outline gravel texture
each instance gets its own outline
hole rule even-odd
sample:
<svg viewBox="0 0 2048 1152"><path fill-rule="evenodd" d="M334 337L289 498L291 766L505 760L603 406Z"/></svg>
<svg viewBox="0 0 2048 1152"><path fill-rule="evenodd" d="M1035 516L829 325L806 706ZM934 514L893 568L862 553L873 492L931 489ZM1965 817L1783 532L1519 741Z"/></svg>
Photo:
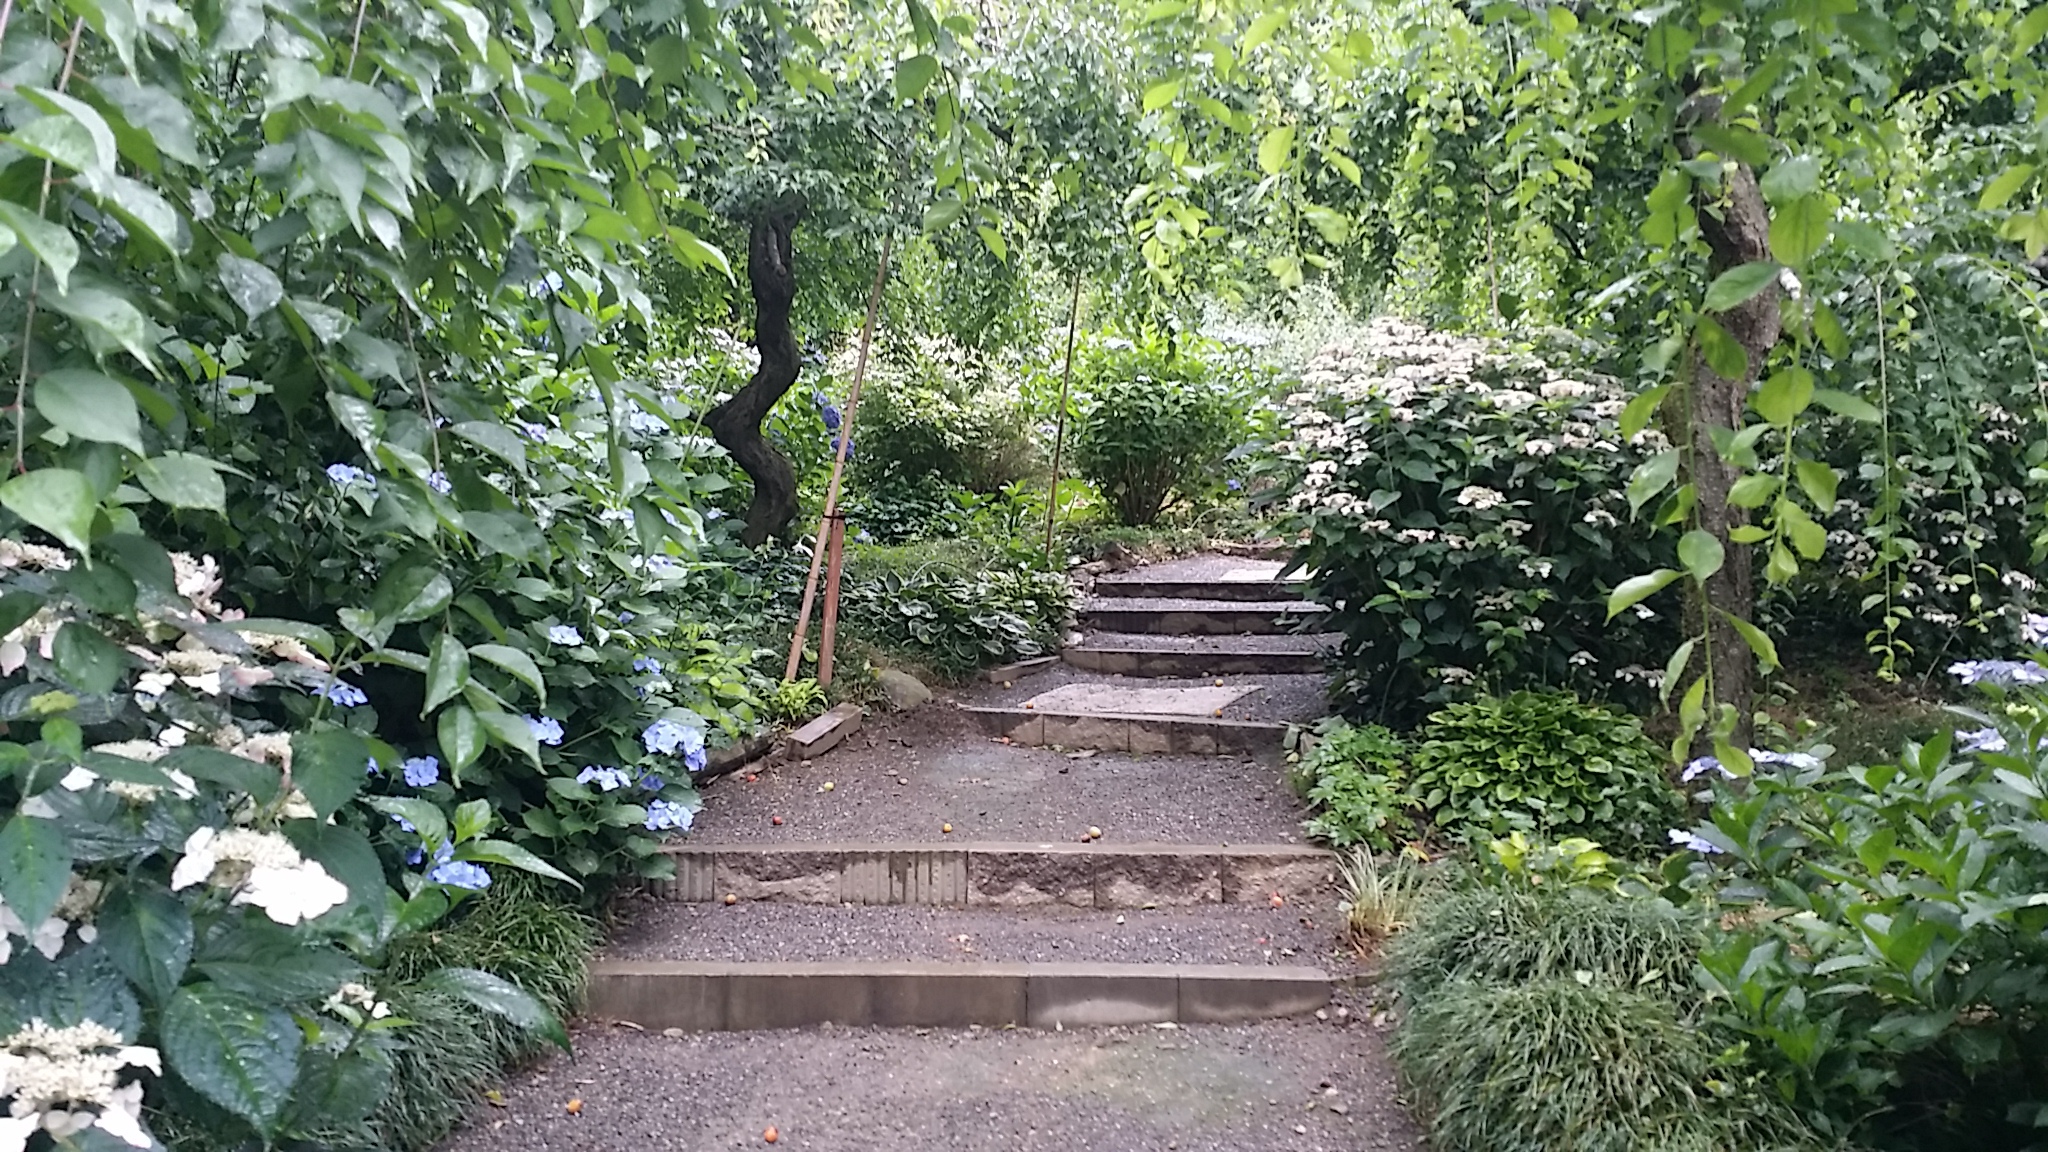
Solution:
<svg viewBox="0 0 2048 1152"><path fill-rule="evenodd" d="M1266 613L1274 616L1289 615L1318 615L1326 611L1322 606L1299 600L1237 601L1193 598L1091 596L1083 600L1079 608L1080 613L1118 611L1135 611L1165 613L1195 612L1236 614Z"/></svg>
<svg viewBox="0 0 2048 1152"><path fill-rule="evenodd" d="M1074 841L1090 826L1102 828L1108 841L1231 844L1299 843L1302 811L1287 783L1278 750L1258 761L1232 757L1068 753L1006 745L982 734L950 702L940 701L908 713L868 721L865 729L814 762L773 759L710 784L691 839L708 843L855 841L929 842L943 838L942 825L951 823L954 839L981 841Z"/></svg>
<svg viewBox="0 0 2048 1152"><path fill-rule="evenodd" d="M1133 688L1194 688L1218 686L1237 688L1256 686L1256 690L1238 698L1223 709L1223 719L1274 722L1305 722L1327 715L1326 677L1315 675L1238 675L1188 679L1136 677L1091 672L1064 665L1057 665L1026 679L975 694L969 703L987 707L1014 707L1056 688L1074 684L1099 684Z"/></svg>
<svg viewBox="0 0 2048 1152"><path fill-rule="evenodd" d="M1116 580L1139 581L1203 581L1274 580L1285 565L1283 561L1211 554L1206 553L1151 564L1102 576L1097 583L1106 585ZM1301 574L1297 571L1290 579L1299 578Z"/></svg>
<svg viewBox="0 0 2048 1152"><path fill-rule="evenodd" d="M1257 634L1210 636L1168 635L1144 633L1128 633L1091 630L1082 633L1082 643L1077 647L1172 652L1281 653L1317 652L1327 649L1334 651L1341 641L1341 634L1327 633L1279 635Z"/></svg>
<svg viewBox="0 0 2048 1152"><path fill-rule="evenodd" d="M1354 962L1335 938L1341 921L1334 895L1274 908L1263 904L1112 912L1055 907L993 910L908 907L840 907L751 902L733 906L640 900L620 908L630 920L614 933L606 954L618 959L726 962L891 961L1030 962L1307 965L1347 971Z"/></svg>
<svg viewBox="0 0 2048 1152"><path fill-rule="evenodd" d="M781 1146L820 1152L902 1152L907 1149L1044 1152L1418 1152L1426 1146L1400 1100L1376 1028L1354 1001L1329 1019L1071 1031L858 1029L836 1027L770 1032L663 1035L610 1027L578 1030L574 1058L561 1058L516 1077L500 1107L482 1106L442 1152L690 1152L763 1147L771 1125Z"/></svg>

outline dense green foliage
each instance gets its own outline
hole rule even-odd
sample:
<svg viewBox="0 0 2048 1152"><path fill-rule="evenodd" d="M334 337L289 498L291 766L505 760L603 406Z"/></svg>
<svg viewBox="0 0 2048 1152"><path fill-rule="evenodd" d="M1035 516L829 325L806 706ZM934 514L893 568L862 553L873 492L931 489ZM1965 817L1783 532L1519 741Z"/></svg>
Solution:
<svg viewBox="0 0 2048 1152"><path fill-rule="evenodd" d="M1075 465L1114 508L1123 525L1151 525L1171 502L1210 498L1224 485L1217 466L1245 437L1242 403L1216 368L1196 354L1160 340L1108 343L1091 355L1079 378L1080 416L1074 427Z"/></svg>
<svg viewBox="0 0 2048 1152"><path fill-rule="evenodd" d="M1408 813L1416 805L1406 780L1406 747L1392 732L1377 726L1357 726L1336 722L1318 727L1312 745L1290 772L1297 790L1314 812L1303 828L1309 835L1340 849L1363 846L1378 851L1390 851L1416 834Z"/></svg>

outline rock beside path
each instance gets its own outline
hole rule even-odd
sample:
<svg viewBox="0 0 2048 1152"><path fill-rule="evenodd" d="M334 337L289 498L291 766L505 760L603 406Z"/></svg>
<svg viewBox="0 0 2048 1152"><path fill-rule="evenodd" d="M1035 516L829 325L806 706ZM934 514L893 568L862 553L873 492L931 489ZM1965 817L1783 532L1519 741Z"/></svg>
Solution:
<svg viewBox="0 0 2048 1152"><path fill-rule="evenodd" d="M934 698L931 690L918 679L908 673L893 669L884 669L878 675L878 686L894 711L906 711L928 703Z"/></svg>

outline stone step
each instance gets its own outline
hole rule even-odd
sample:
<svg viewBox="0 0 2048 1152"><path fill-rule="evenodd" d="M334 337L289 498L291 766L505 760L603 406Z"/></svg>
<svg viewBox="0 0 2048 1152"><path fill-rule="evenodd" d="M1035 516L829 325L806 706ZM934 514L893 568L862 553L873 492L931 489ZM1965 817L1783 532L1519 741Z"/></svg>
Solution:
<svg viewBox="0 0 2048 1152"><path fill-rule="evenodd" d="M1132 599L1186 599L1235 602L1296 601L1304 598L1308 587L1306 579L1300 576L1284 579L1209 579L1146 575L1141 571L1133 574L1100 577L1094 582L1093 593L1100 597Z"/></svg>
<svg viewBox="0 0 2048 1152"><path fill-rule="evenodd" d="M1052 747L1118 752L1199 755L1248 755L1280 749L1287 726L1276 722L1208 717L1127 713L1087 713L1018 708L965 708L987 733L1023 747Z"/></svg>
<svg viewBox="0 0 2048 1152"><path fill-rule="evenodd" d="M1093 843L678 843L662 849L677 865L674 878L646 882L646 891L656 899L691 902L776 901L800 904L909 905L1004 908L1055 905L1102 909L1269 904L1274 895L1287 902L1321 899L1335 882L1335 858L1329 851L1298 844L1202 845Z"/></svg>
<svg viewBox="0 0 2048 1152"><path fill-rule="evenodd" d="M589 966L586 1013L595 1018L628 1021L644 1029L698 1031L764 1030L831 1025L903 1027L1024 1026L1048 1029L1172 1022L1231 1023L1312 1013L1329 1002L1333 979L1316 968L1129 964L868 962L754 963L606 959Z"/></svg>
<svg viewBox="0 0 2048 1152"><path fill-rule="evenodd" d="M1110 632L1191 635L1289 634L1298 631L1304 623L1312 624L1328 614L1323 606L1297 600L1241 601L1204 599L1128 598L1093 596L1084 601L1078 614L1082 627Z"/></svg>
<svg viewBox="0 0 2048 1152"><path fill-rule="evenodd" d="M1138 633L1091 632L1084 635L1081 643L1064 649L1060 659L1071 667L1098 673L1154 678L1181 678L1226 675L1310 675L1325 672L1325 653L1335 653L1341 640L1341 634L1259 635L1206 637L1153 635Z"/></svg>

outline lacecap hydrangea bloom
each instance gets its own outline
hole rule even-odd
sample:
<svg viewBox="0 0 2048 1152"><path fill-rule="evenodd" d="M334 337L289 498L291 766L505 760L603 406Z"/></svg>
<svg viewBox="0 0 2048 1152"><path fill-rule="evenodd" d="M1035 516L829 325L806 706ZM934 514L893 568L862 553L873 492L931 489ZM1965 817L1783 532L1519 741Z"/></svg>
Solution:
<svg viewBox="0 0 2048 1152"><path fill-rule="evenodd" d="M0 1116L0 1152L23 1152L39 1130L65 1146L93 1127L133 1148L150 1148L156 1144L141 1125L143 1086L139 1079L120 1084L121 1072L138 1067L162 1075L161 1057L155 1048L126 1045L118 1032L91 1020L55 1029L38 1017L0 1041L0 1102L6 1103L6 1113Z"/></svg>
<svg viewBox="0 0 2048 1152"><path fill-rule="evenodd" d="M602 791L608 792L625 787L630 783L630 775L618 767L590 765L584 768L577 776L577 783L594 784Z"/></svg>
<svg viewBox="0 0 2048 1152"><path fill-rule="evenodd" d="M648 803L645 827L650 831L681 830L686 831L692 826L693 815L684 805L656 798Z"/></svg>
<svg viewBox="0 0 2048 1152"><path fill-rule="evenodd" d="M525 720L531 732L538 743L557 747L562 743L565 733L560 722L550 717L527 715Z"/></svg>
<svg viewBox="0 0 2048 1152"><path fill-rule="evenodd" d="M661 755L681 755L687 767L692 771L701 770L706 762L703 733L698 729L667 718L656 721L643 731L643 743L649 753Z"/></svg>
<svg viewBox="0 0 2048 1152"><path fill-rule="evenodd" d="M186 839L183 856L173 870L170 887L174 892L204 882L235 891L231 903L258 906L276 923L293 925L319 916L348 900L349 891L317 862L304 860L291 842L279 834L238 828L201 828Z"/></svg>

